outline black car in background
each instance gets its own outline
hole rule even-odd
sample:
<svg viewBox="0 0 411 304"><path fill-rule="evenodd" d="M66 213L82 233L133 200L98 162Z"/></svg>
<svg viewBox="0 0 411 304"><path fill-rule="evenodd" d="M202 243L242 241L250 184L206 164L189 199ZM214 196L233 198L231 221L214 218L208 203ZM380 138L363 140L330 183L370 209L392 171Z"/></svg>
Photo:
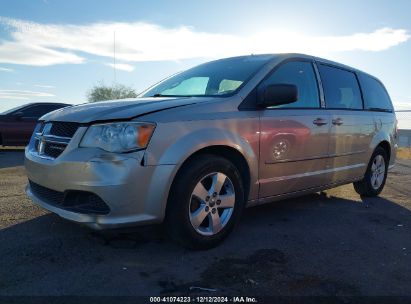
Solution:
<svg viewBox="0 0 411 304"><path fill-rule="evenodd" d="M24 146L28 144L38 119L45 114L58 109L72 105L61 103L31 103L8 110L0 114L0 145L7 146Z"/></svg>

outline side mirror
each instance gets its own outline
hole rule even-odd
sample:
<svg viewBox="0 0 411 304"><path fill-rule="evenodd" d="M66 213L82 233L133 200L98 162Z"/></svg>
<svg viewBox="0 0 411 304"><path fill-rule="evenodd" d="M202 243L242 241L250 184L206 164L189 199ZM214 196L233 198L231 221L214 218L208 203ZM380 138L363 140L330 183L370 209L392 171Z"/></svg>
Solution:
<svg viewBox="0 0 411 304"><path fill-rule="evenodd" d="M298 100L298 89L296 85L288 84L276 84L272 85L268 85L259 92L258 100L258 104L260 107L267 108L267 107L292 103Z"/></svg>
<svg viewBox="0 0 411 304"><path fill-rule="evenodd" d="M19 111L20 112L13 113L12 115L16 120L20 120L24 115L24 113Z"/></svg>

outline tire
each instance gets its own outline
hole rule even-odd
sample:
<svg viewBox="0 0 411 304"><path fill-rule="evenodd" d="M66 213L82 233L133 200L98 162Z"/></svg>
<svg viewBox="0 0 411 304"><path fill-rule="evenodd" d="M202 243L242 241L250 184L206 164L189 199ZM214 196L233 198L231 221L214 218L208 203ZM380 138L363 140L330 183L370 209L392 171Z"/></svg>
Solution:
<svg viewBox="0 0 411 304"><path fill-rule="evenodd" d="M378 196L384 188L387 176L388 168L388 164L389 160L386 151L381 147L377 147L372 155L365 174L364 178L360 181L355 182L353 183L355 191L362 196L371 197ZM381 160L383 163L381 164Z"/></svg>
<svg viewBox="0 0 411 304"><path fill-rule="evenodd" d="M215 247L227 237L239 221L244 205L244 188L239 170L229 161L222 157L210 154L205 154L187 161L178 173L171 188L167 206L165 222L166 232L177 242L190 249L207 249Z"/></svg>

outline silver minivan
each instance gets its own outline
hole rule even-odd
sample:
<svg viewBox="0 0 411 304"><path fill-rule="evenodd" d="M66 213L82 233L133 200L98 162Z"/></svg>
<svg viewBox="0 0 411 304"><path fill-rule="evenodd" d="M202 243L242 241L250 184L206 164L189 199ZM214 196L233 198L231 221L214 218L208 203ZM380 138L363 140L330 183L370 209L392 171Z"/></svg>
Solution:
<svg viewBox="0 0 411 304"><path fill-rule="evenodd" d="M394 164L396 145L396 119L390 97L381 82L374 77L358 70L327 60L300 54L278 54L274 55L254 55L223 59L203 64L168 78L153 86L134 99L83 104L55 111L41 118L25 151L25 164L29 181L26 192L33 202L67 219L97 229L158 223L164 223L167 231L173 239L190 248L209 248L217 245L229 234L238 222L244 208L354 182L354 188L361 196L376 196L383 190L389 167Z"/></svg>

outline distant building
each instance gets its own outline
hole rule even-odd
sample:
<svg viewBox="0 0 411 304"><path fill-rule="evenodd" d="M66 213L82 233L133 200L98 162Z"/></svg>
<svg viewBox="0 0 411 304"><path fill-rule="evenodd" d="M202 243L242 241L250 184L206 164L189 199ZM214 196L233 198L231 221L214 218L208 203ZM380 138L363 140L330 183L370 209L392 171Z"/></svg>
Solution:
<svg viewBox="0 0 411 304"><path fill-rule="evenodd" d="M398 143L399 147L411 147L411 130L401 129L398 132Z"/></svg>

